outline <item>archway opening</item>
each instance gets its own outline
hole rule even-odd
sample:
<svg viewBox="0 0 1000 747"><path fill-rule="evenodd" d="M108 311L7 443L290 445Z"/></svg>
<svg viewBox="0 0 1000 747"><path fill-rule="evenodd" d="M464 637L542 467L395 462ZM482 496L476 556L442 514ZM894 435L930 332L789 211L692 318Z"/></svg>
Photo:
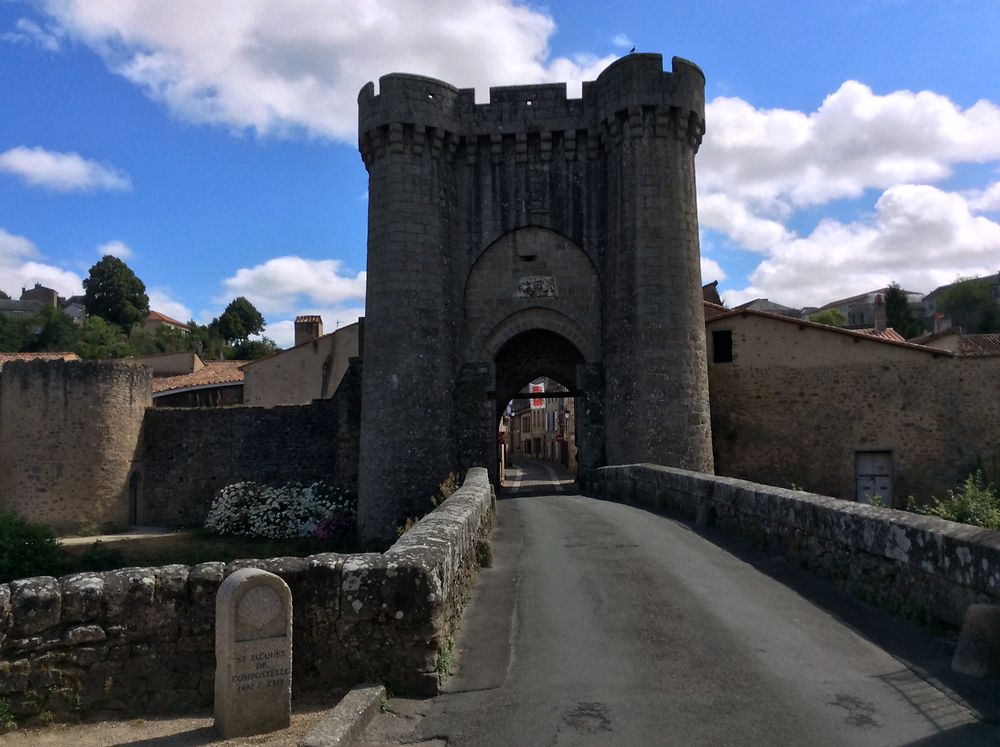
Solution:
<svg viewBox="0 0 1000 747"><path fill-rule="evenodd" d="M514 458L538 459L558 464L575 476L579 459L578 419L575 415L576 396L581 392L578 379L578 367L587 362L574 344L558 333L542 329L532 329L515 335L500 347L494 360L496 375L496 406L498 474L502 481L506 465Z"/></svg>

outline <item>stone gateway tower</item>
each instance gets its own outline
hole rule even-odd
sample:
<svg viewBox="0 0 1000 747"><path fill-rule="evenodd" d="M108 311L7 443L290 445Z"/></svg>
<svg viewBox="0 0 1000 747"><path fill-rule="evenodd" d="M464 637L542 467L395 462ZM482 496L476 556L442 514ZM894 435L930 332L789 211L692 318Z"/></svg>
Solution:
<svg viewBox="0 0 1000 747"><path fill-rule="evenodd" d="M582 472L604 464L650 462L710 472L713 468L700 273L694 158L704 131L704 75L694 64L675 57L669 74L659 54L630 54L584 85L581 99L567 99L565 84L490 88L489 103L476 104L474 91L420 76L396 74L381 77L378 95L370 82L359 94L359 147L370 178L367 306L364 331L359 526L364 541L389 542L406 516L423 514L442 479L452 470L484 464L496 478L497 423L509 399L535 377L548 376L575 392L578 454Z"/></svg>

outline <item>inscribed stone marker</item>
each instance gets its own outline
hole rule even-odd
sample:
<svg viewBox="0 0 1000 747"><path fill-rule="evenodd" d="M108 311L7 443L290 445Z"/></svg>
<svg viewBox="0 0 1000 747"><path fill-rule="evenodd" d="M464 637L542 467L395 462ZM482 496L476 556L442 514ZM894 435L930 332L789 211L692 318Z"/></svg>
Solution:
<svg viewBox="0 0 1000 747"><path fill-rule="evenodd" d="M290 723L292 650L292 606L290 589L280 577L266 571L248 568L236 571L221 584L216 599L216 643L215 728L223 738L260 734L288 727Z"/></svg>

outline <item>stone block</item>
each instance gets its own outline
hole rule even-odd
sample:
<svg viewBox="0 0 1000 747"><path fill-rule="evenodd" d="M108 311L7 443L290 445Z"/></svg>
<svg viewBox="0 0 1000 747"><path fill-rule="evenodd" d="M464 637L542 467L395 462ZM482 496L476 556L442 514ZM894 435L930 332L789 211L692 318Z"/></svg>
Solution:
<svg viewBox="0 0 1000 747"><path fill-rule="evenodd" d="M216 600L215 728L224 739L270 732L290 725L292 665L292 602L290 588L278 576L262 570L248 568L235 571L221 584Z"/></svg>
<svg viewBox="0 0 1000 747"><path fill-rule="evenodd" d="M10 629L10 635L28 636L58 625L61 613L61 595L58 583L54 577L36 577L27 579L13 581L9 584L11 596L11 605L13 624Z"/></svg>

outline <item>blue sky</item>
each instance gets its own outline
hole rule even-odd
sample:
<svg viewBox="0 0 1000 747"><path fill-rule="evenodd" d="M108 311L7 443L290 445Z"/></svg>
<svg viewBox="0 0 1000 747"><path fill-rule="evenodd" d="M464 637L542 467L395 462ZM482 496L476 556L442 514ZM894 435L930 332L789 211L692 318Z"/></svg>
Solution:
<svg viewBox="0 0 1000 747"><path fill-rule="evenodd" d="M122 256L146 284L154 308L177 318L209 321L236 295L247 295L266 315L269 336L290 345L292 319L299 313L321 313L328 328L352 321L363 311L367 177L356 149L356 95L362 84L392 70L428 74L485 93L488 85L567 80L571 94L629 48L687 57L707 72L708 132L697 161L704 281L718 279L729 304L764 296L789 305L817 305L894 281L924 293L956 277L1000 271L1000 0L842 0L608 4L582 0L523 5L502 0L231 1L56 0L27 3L0 0L0 288L15 296L36 281L72 295L102 252Z"/></svg>

